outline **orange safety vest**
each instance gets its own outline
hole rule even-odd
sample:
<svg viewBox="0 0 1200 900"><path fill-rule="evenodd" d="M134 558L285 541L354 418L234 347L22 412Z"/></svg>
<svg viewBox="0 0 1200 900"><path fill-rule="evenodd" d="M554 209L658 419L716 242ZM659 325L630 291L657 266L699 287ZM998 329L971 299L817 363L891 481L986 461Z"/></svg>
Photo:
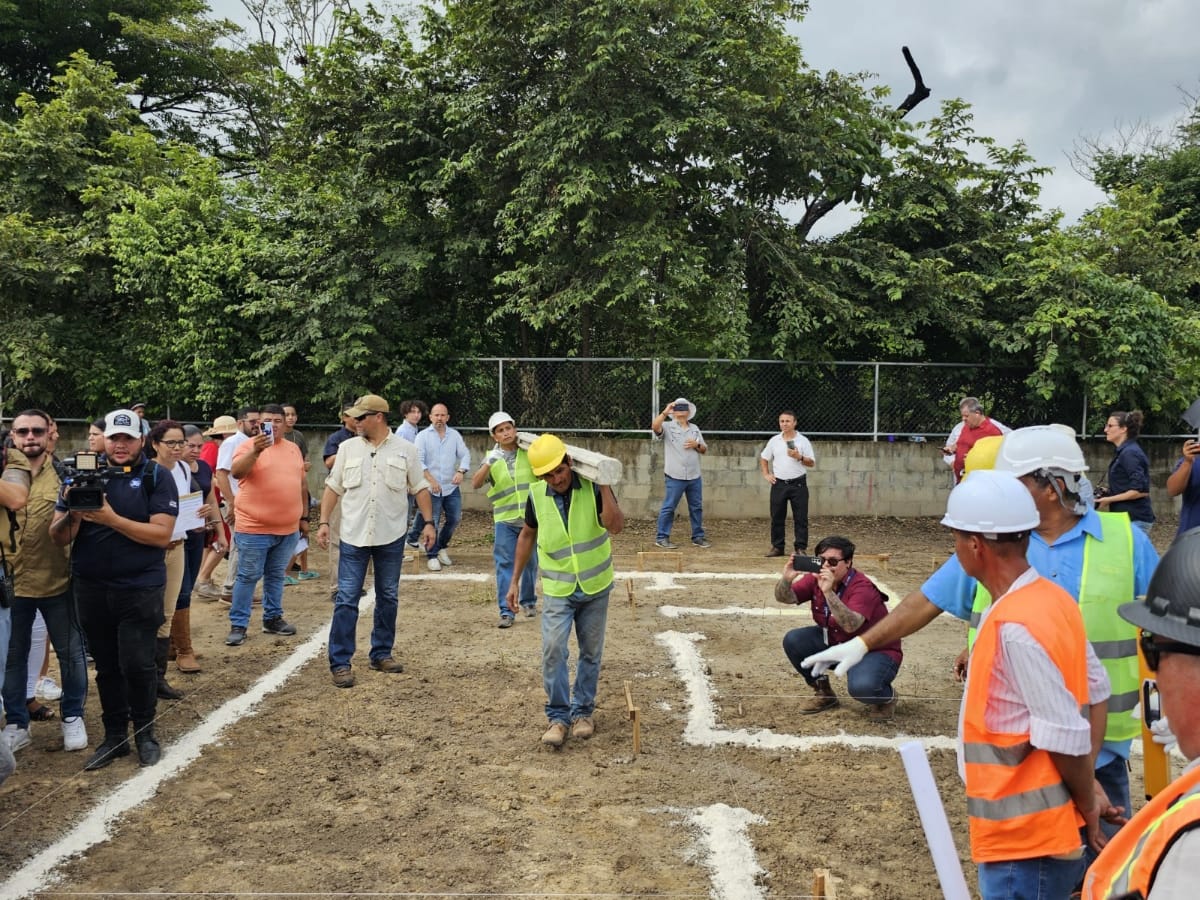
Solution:
<svg viewBox="0 0 1200 900"><path fill-rule="evenodd" d="M1088 701L1085 630L1078 605L1068 593L1043 577L1010 593L996 603L980 628L971 658L962 718L963 749L972 857L977 862L1008 861L1067 854L1081 847L1079 827L1084 823L1049 753L1032 746L1029 733L1002 733L990 731L985 722L989 688L1003 623L1022 624L1045 650L1063 676L1066 687L1076 699L1084 717Z"/></svg>
<svg viewBox="0 0 1200 900"><path fill-rule="evenodd" d="M1200 765L1185 774L1159 793L1112 838L1086 873L1082 896L1086 900L1102 900L1106 898L1124 896L1147 897L1152 889L1159 866L1174 841L1186 831L1200 826Z"/></svg>

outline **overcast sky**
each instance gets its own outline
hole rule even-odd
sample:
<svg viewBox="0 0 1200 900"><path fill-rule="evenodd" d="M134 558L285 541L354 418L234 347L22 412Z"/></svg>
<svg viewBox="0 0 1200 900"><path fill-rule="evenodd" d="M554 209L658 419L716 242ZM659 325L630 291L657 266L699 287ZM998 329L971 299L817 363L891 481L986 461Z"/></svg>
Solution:
<svg viewBox="0 0 1200 900"><path fill-rule="evenodd" d="M807 63L817 69L877 73L878 83L889 85L898 104L913 84L900 50L908 45L933 95L914 111L919 120L935 113L941 100L960 96L973 107L976 131L1008 146L1022 139L1038 162L1056 170L1043 181L1042 206L1061 208L1070 222L1102 199L1102 193L1071 169L1068 157L1077 141L1086 136L1112 139L1119 130L1139 122L1169 128L1187 111L1180 87L1194 94L1200 89L1200 4L1193 0L1011 0L982 3L969 0L812 0L810 14L796 29Z"/></svg>

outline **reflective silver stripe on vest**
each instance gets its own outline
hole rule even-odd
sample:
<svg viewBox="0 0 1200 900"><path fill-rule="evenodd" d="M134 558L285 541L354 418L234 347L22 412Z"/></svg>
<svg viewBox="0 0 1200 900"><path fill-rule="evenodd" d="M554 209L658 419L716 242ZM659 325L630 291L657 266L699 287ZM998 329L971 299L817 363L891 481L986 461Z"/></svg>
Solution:
<svg viewBox="0 0 1200 900"><path fill-rule="evenodd" d="M503 489L497 492L492 495L493 502L515 493L518 487L514 484Z"/></svg>
<svg viewBox="0 0 1200 900"><path fill-rule="evenodd" d="M971 817L993 821L1003 821L1025 815L1051 810L1070 802L1070 795L1066 787L1060 783L994 800L972 797L968 797L968 813Z"/></svg>
<svg viewBox="0 0 1200 900"><path fill-rule="evenodd" d="M1133 638L1128 639L1103 641L1091 641L1093 647L1097 657L1102 660L1128 658L1137 656L1137 641Z"/></svg>
<svg viewBox="0 0 1200 900"><path fill-rule="evenodd" d="M969 628L972 629L978 630L981 619L983 614L982 611L977 612L972 610L969 621Z"/></svg>
<svg viewBox="0 0 1200 900"><path fill-rule="evenodd" d="M574 554L581 554L587 552L600 546L609 538L608 532L604 531L602 534L590 540L575 544L569 546L555 551L550 552L546 555L551 559L558 561L568 558Z"/></svg>
<svg viewBox="0 0 1200 900"><path fill-rule="evenodd" d="M541 573L542 577L551 580L571 584L578 582L583 582L600 574L611 566L612 559L611 555L596 565L577 574L563 571L542 569Z"/></svg>
<svg viewBox="0 0 1200 900"><path fill-rule="evenodd" d="M964 761L970 763L1015 767L1021 764L1028 756L1033 749L1030 742L1023 742L1007 747L1002 747L985 743L964 743L963 751Z"/></svg>
<svg viewBox="0 0 1200 900"><path fill-rule="evenodd" d="M1135 690L1134 691L1118 694L1114 694L1109 697L1107 703L1107 713L1124 712L1128 712L1132 711L1139 701L1139 691Z"/></svg>
<svg viewBox="0 0 1200 900"><path fill-rule="evenodd" d="M499 514L519 510L522 506L518 501L501 506L494 506L494 514Z"/></svg>

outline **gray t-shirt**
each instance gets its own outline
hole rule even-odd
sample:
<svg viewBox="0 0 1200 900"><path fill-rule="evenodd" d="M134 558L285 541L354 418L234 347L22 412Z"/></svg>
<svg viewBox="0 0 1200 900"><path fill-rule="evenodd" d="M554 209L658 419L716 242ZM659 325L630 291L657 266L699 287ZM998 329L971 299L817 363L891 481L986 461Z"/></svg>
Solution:
<svg viewBox="0 0 1200 900"><path fill-rule="evenodd" d="M685 426L681 426L673 419L667 419L662 424L662 436L665 450L664 461L664 471L666 476L681 480L693 480L701 477L700 464L701 454L695 448L684 448L684 442L690 438L702 445L706 445L699 428L690 422Z"/></svg>

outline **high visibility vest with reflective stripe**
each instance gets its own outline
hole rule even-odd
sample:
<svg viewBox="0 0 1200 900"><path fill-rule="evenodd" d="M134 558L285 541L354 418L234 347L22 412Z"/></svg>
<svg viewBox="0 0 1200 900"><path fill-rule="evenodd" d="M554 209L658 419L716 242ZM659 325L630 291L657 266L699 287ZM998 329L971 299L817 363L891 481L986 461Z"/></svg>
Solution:
<svg viewBox="0 0 1200 900"><path fill-rule="evenodd" d="M1076 699L1084 719L1087 700L1087 677L1084 645L1086 638L1079 609L1069 594L1043 577L1007 595L990 614L980 630L971 658L962 716L963 749L972 855L976 862L1009 861L1068 853L1080 847L1079 825L1083 824L1049 752L1032 747L1029 733L999 733L988 730L985 715L1001 625L1010 622L1022 624L1040 644L1063 675L1066 687Z"/></svg>
<svg viewBox="0 0 1200 900"><path fill-rule="evenodd" d="M610 587L614 577L609 532L598 522L596 500L591 481L580 478L581 488L572 491L568 517L570 523L566 525L547 484L539 483L532 486L530 492L538 522L537 549L544 594L561 597L570 596L578 588L587 594L596 594Z"/></svg>
<svg viewBox="0 0 1200 900"><path fill-rule="evenodd" d="M1112 838L1086 873L1082 895L1085 900L1098 900L1130 894L1148 896L1153 886L1160 865L1169 848L1182 833L1200 826L1200 766L1188 772L1158 794Z"/></svg>
<svg viewBox="0 0 1200 900"><path fill-rule="evenodd" d="M1099 513L1103 537L1100 541L1085 535L1083 565L1078 600L1088 638L1109 677L1112 693L1108 702L1105 741L1130 740L1140 733L1140 723L1129 715L1139 699L1140 682L1137 652L1138 629L1120 617L1116 611L1121 604L1131 602L1134 596L1134 563L1132 526L1126 513ZM968 635L968 646L973 646L977 626L982 613L991 604L990 594L979 584L974 600Z"/></svg>
<svg viewBox="0 0 1200 900"><path fill-rule="evenodd" d="M495 460L489 468L491 486L486 495L493 506L493 516L495 522L517 521L523 519L526 500L533 477L525 449L518 449L512 473L503 458Z"/></svg>

